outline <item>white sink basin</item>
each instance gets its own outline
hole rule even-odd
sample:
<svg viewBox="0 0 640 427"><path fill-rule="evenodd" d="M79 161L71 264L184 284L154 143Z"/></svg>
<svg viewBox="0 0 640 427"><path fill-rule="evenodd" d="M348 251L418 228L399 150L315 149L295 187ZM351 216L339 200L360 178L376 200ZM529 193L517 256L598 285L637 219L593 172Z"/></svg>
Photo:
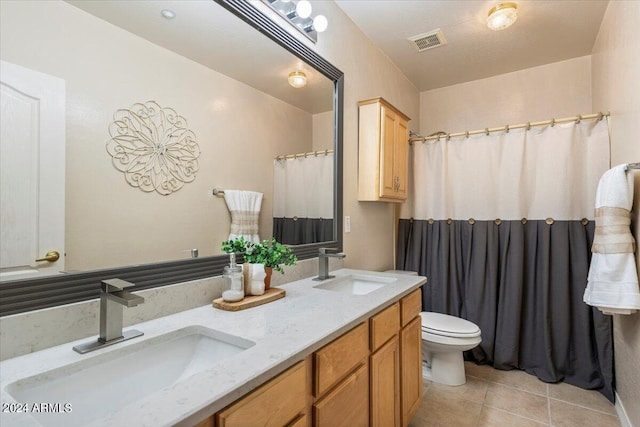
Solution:
<svg viewBox="0 0 640 427"><path fill-rule="evenodd" d="M315 288L345 293L355 295L365 295L396 281L398 279L390 277L371 275L355 274L336 278L315 286L313 287Z"/></svg>
<svg viewBox="0 0 640 427"><path fill-rule="evenodd" d="M71 403L72 412L63 413L30 413L42 426L79 426L107 416L119 409L232 357L255 344L251 341L200 326L192 326L139 342L98 356L88 357L82 361L9 384L5 390L18 402Z"/></svg>

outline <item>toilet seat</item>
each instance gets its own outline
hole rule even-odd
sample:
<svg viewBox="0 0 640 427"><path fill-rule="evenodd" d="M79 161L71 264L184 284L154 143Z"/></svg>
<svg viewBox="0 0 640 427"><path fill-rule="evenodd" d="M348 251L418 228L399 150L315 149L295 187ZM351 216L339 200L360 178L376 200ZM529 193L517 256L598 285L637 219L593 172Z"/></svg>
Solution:
<svg viewBox="0 0 640 427"><path fill-rule="evenodd" d="M423 332L435 335L447 337L474 338L475 337L480 336L481 332L480 328L470 321L452 316L439 313L427 312L422 312L420 313Z"/></svg>

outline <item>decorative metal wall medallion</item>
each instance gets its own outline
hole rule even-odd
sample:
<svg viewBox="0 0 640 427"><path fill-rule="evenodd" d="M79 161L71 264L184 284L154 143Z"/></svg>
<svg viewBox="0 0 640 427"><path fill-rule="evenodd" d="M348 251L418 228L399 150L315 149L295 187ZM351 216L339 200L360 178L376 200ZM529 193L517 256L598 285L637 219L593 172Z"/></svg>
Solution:
<svg viewBox="0 0 640 427"><path fill-rule="evenodd" d="M184 184L194 180L199 166L198 159L200 152L194 132L188 129L186 119L178 114L172 108L162 107L152 100L144 103L136 103L129 109L119 109L114 114L114 120L109 126L109 132L112 139L107 142L106 149L111 156L113 165L124 173L126 181L133 187L137 187L146 192L156 191L165 196L180 189Z"/></svg>

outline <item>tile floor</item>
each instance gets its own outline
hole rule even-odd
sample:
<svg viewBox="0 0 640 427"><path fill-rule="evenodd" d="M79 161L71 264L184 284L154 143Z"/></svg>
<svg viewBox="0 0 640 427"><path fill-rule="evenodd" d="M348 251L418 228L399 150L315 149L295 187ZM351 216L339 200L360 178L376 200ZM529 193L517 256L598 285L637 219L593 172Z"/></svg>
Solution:
<svg viewBox="0 0 640 427"><path fill-rule="evenodd" d="M565 427L620 427L614 406L598 392L585 390L566 384L547 384L524 372L515 370L507 371L496 370L488 366L479 366L473 363L465 362L467 381L463 386L453 387L425 381L424 397L420 408L409 427L537 427L542 426Z"/></svg>

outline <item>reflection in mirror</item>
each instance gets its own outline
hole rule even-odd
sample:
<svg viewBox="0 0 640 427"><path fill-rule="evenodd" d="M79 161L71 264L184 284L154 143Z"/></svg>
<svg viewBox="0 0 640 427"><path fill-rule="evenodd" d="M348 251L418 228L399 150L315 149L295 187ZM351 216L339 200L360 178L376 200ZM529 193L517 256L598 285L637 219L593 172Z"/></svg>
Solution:
<svg viewBox="0 0 640 427"><path fill-rule="evenodd" d="M213 188L255 191L264 194L259 217L259 235L264 240L275 233L272 211L283 218L303 218L330 223L334 212L333 182L335 174L332 160L319 167L315 178L277 178L281 184L277 194L273 192L279 167L300 160L273 160L278 156L334 149L333 82L212 1L66 1L2 2L0 50L2 60L64 81L66 174L63 247L37 247L11 269L20 266L37 271L39 264L32 261L53 248L65 255L65 271L82 271L189 258L197 248L200 257L220 254L220 243L229 236L230 214L223 198L212 195ZM108 129L117 111L151 100L185 118L200 148L196 178L166 196L157 191L144 192L127 183L122 172L115 168L106 146L111 137ZM276 200L291 199L289 187L302 183L319 209L292 211L276 206ZM336 240L332 226L291 244ZM295 89L286 81L291 71L303 71L307 77L307 86ZM175 19L162 18L161 9L175 11ZM332 158L321 154L314 159ZM330 192L321 190L323 184Z"/></svg>

